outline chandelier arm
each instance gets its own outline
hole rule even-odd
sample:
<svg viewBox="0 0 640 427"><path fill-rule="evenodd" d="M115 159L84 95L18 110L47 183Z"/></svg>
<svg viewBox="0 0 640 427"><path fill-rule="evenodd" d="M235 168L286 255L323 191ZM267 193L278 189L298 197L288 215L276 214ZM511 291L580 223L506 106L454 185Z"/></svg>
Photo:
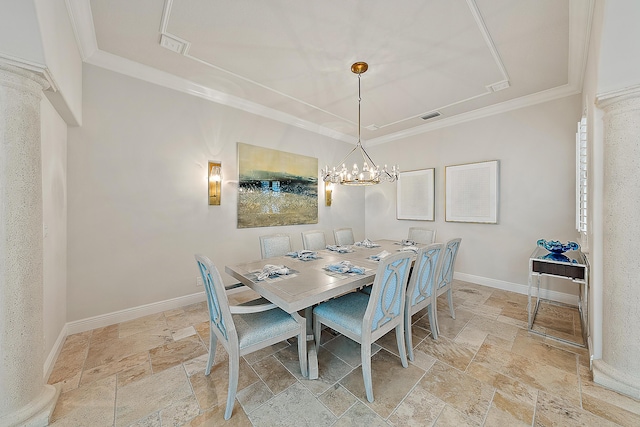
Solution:
<svg viewBox="0 0 640 427"><path fill-rule="evenodd" d="M361 144L360 143L361 154L363 158L364 161L368 161L374 169L377 167L377 166Z"/></svg>
<svg viewBox="0 0 640 427"><path fill-rule="evenodd" d="M357 144L356 147L355 147L339 162L337 166L339 167L347 163L345 163L347 159L354 151L358 149L358 148Z"/></svg>

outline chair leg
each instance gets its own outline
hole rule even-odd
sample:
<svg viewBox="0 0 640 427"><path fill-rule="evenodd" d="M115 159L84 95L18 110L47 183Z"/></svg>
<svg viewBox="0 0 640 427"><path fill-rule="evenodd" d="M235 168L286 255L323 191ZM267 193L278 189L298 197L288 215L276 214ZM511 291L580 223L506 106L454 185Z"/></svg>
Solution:
<svg viewBox="0 0 640 427"><path fill-rule="evenodd" d="M237 389L238 380L239 376L239 354L229 354L229 384L227 400L225 413L224 415L224 419L227 420L231 417L233 411Z"/></svg>
<svg viewBox="0 0 640 427"><path fill-rule="evenodd" d="M427 305L428 320L429 318L430 327L433 338L435 341L438 337L438 334L436 321L435 317L435 309L432 304L428 306Z"/></svg>
<svg viewBox="0 0 640 427"><path fill-rule="evenodd" d="M374 398L372 386L371 365L371 343L362 342L361 347L362 370L367 400L370 402L374 402Z"/></svg>
<svg viewBox="0 0 640 427"><path fill-rule="evenodd" d="M410 361L414 362L414 356L412 342L412 336L411 331L412 333L411 322L411 311L410 307L406 307L404 319L405 325L404 331L405 335L405 341L407 349L407 354Z"/></svg>
<svg viewBox="0 0 640 427"><path fill-rule="evenodd" d="M314 328L313 326L314 334L314 338L315 342L316 352L319 352L320 343L321 339L321 333L322 325L319 319L314 314L313 318L314 322Z"/></svg>
<svg viewBox="0 0 640 427"><path fill-rule="evenodd" d="M217 342L217 337L212 329L214 326L210 324L210 330L209 351L209 355L207 365L205 372L205 375L209 375L215 358Z"/></svg>
<svg viewBox="0 0 640 427"><path fill-rule="evenodd" d="M404 324L400 323L396 326L395 331L397 342L398 349L401 360L402 366L407 369L408 366L407 355L406 351L405 338Z"/></svg>
<svg viewBox="0 0 640 427"><path fill-rule="evenodd" d="M450 283L449 286L447 293L448 302L450 310L451 317L455 320L454 305L453 307L452 288Z"/></svg>

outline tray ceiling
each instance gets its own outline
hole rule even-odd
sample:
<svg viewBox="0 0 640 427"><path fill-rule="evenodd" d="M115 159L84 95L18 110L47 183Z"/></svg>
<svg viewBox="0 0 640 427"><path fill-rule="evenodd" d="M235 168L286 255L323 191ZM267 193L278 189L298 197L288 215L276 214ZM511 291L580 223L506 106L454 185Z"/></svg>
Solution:
<svg viewBox="0 0 640 427"><path fill-rule="evenodd" d="M70 7L85 61L108 68L347 141L353 141L357 131L357 76L350 71L351 63L365 60L370 68L362 77L362 138L370 143L381 143L452 123L580 92L587 48L591 1L557 0L434 0L391 2L386 0L301 2L277 0L255 2L219 0L70 0ZM426 121L420 118L437 110L441 115Z"/></svg>

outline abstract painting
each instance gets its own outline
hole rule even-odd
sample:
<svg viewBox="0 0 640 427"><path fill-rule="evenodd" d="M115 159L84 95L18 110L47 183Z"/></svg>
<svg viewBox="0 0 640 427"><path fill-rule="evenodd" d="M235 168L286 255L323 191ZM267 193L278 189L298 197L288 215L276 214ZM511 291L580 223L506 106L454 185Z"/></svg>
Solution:
<svg viewBox="0 0 640 427"><path fill-rule="evenodd" d="M239 174L238 197L238 228L264 227L303 224L314 224L318 222L318 159L310 157L242 143L238 143L238 166Z"/></svg>

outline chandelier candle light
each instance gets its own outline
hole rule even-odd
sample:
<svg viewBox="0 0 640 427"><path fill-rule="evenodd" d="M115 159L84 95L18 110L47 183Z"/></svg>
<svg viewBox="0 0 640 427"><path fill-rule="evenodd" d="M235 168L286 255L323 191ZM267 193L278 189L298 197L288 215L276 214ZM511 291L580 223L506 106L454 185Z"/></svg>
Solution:
<svg viewBox="0 0 640 427"><path fill-rule="evenodd" d="M382 181L392 182L397 180L399 172L398 165L393 165L391 171L387 171L387 164L381 171L362 146L361 139L361 105L360 78L362 73L366 72L368 68L368 64L364 62L356 62L351 67L351 71L358 75L358 138L356 146L343 158L338 167L334 167L331 171L328 166L321 170L323 180L328 183L338 183L344 185L371 185L378 184ZM363 161L361 170L355 162L353 168L350 172L346 166L346 160L358 149Z"/></svg>

